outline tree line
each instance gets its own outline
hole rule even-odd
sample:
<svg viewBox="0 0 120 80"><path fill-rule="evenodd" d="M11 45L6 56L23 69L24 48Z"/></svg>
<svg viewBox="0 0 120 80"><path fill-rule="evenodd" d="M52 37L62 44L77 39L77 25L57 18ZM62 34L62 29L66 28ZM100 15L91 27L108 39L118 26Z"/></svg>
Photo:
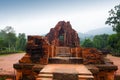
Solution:
<svg viewBox="0 0 120 80"><path fill-rule="evenodd" d="M25 33L19 33L17 37L17 33L16 35L14 28L10 26L5 27L4 29L0 30L0 54L5 53L13 53L23 51L25 50L26 42L26 37Z"/></svg>
<svg viewBox="0 0 120 80"><path fill-rule="evenodd" d="M91 40L92 39L85 39L83 43L82 44L83 47L94 47L101 50L103 49L111 51L113 55L118 56L120 56L120 4L118 5L116 5L113 10L112 8L109 12L109 16L106 21L105 24L107 24L113 27L113 31L117 32L116 33L116 34L109 35L107 34L98 35L94 36L95 37Z"/></svg>

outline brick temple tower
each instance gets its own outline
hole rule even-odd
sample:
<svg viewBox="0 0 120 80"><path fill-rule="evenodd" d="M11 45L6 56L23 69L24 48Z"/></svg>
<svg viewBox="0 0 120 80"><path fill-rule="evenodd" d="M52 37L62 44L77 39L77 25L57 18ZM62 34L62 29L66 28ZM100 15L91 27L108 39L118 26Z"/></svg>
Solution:
<svg viewBox="0 0 120 80"><path fill-rule="evenodd" d="M72 27L69 21L67 22L63 21L59 21L53 29L52 27L50 31L46 36L50 44L57 46L64 46L68 47L66 46L71 47L76 47L80 46L80 40L77 33L73 28L72 30Z"/></svg>

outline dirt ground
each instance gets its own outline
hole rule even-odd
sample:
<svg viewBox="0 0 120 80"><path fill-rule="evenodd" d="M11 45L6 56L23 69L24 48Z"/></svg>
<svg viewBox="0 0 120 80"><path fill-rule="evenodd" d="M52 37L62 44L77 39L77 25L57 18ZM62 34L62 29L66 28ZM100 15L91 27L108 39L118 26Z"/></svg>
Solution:
<svg viewBox="0 0 120 80"><path fill-rule="evenodd" d="M26 53L15 53L17 54L4 55L0 56L0 74L4 75L5 74L11 75L15 73L15 71L13 67L13 64L18 62L18 60Z"/></svg>
<svg viewBox="0 0 120 80"><path fill-rule="evenodd" d="M8 55L0 56L0 74L15 74L15 70L13 68L13 64L18 62L19 59L24 56L25 53L18 53L16 54L12 54ZM107 59L108 57L112 62L113 60L114 64L118 66L119 70L117 70L117 74L119 74L120 76L120 57L116 57L109 55L107 55Z"/></svg>
<svg viewBox="0 0 120 80"><path fill-rule="evenodd" d="M120 57L116 57L111 55L107 55L107 58L114 62L115 63L113 64L118 66L118 69L116 73L118 75L120 75Z"/></svg>

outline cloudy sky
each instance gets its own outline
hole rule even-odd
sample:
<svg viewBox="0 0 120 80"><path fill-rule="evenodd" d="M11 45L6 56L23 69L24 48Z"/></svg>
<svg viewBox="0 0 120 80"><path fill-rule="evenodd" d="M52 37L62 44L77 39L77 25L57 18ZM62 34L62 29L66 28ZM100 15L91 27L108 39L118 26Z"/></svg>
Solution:
<svg viewBox="0 0 120 80"><path fill-rule="evenodd" d="M39 35L44 34L49 32L50 28L54 27L56 25L58 21L70 21L70 22L72 26L76 31L81 32L83 33L94 29L103 27L107 27L109 25L105 25L105 22L109 14L108 13L109 10L113 8L115 7L113 6L120 4L120 0L0 0L0 29L2 29L7 26L11 26L15 29L16 33L25 33L28 35Z"/></svg>

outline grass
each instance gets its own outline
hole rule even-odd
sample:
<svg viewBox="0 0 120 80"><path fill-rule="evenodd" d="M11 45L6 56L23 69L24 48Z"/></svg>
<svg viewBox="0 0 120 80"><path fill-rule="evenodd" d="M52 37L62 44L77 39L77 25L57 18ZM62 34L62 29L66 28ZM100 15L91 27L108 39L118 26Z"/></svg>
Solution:
<svg viewBox="0 0 120 80"><path fill-rule="evenodd" d="M0 52L0 56L3 56L13 54L20 53L24 53L26 51L18 51L14 52Z"/></svg>

